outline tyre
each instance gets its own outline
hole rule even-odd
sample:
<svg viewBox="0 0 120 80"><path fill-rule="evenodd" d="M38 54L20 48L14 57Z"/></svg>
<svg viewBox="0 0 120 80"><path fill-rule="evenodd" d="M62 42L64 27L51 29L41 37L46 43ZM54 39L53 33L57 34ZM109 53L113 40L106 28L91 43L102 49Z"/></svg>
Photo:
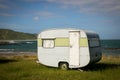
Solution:
<svg viewBox="0 0 120 80"><path fill-rule="evenodd" d="M63 70L68 70L69 68L68 64L66 63L60 63L59 68Z"/></svg>

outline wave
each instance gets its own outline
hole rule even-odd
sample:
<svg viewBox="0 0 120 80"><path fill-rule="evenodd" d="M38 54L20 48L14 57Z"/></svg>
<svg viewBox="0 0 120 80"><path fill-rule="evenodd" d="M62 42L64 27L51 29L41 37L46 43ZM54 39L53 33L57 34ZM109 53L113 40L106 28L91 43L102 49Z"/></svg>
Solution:
<svg viewBox="0 0 120 80"><path fill-rule="evenodd" d="M14 49L0 49L0 52L14 52L16 50Z"/></svg>

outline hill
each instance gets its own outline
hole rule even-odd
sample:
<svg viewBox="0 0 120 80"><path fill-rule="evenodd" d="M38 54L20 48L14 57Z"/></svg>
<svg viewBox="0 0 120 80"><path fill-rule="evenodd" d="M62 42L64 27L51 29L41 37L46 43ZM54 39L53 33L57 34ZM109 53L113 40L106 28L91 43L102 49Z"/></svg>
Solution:
<svg viewBox="0 0 120 80"><path fill-rule="evenodd" d="M36 34L32 34L28 33L18 32L13 30L7 29L0 29L0 40L23 40L32 39L36 39L36 37L37 39Z"/></svg>

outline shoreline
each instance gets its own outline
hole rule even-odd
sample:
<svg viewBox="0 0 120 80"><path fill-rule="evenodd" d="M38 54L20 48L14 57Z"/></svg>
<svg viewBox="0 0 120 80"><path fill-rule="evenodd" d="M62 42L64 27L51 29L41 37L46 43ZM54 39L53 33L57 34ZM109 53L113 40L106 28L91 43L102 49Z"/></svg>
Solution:
<svg viewBox="0 0 120 80"><path fill-rule="evenodd" d="M0 56L4 55L8 56L21 55L33 55L33 56L37 55L37 52L0 52ZM117 54L117 55L113 53L113 54L102 53L102 57L105 56L109 56L120 57L120 54Z"/></svg>
<svg viewBox="0 0 120 80"><path fill-rule="evenodd" d="M37 52L0 52L0 56L16 56L25 55L32 56L36 56L37 54Z"/></svg>

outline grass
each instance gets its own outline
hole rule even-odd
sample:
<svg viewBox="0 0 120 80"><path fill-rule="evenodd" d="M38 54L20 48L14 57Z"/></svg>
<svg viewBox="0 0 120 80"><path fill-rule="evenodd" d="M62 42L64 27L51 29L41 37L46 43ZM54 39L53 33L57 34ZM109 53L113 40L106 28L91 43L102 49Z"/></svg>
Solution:
<svg viewBox="0 0 120 80"><path fill-rule="evenodd" d="M41 64L37 64L36 61L37 57L33 55L32 56L26 55L16 55L14 56L0 56L0 80L118 80L120 78L119 73L120 75L120 57L112 56L103 56L102 60L98 63L93 65L90 65L84 68L81 68L85 71L81 72L79 70L73 69L71 69L66 71L62 70L61 70L57 68L48 67Z"/></svg>

